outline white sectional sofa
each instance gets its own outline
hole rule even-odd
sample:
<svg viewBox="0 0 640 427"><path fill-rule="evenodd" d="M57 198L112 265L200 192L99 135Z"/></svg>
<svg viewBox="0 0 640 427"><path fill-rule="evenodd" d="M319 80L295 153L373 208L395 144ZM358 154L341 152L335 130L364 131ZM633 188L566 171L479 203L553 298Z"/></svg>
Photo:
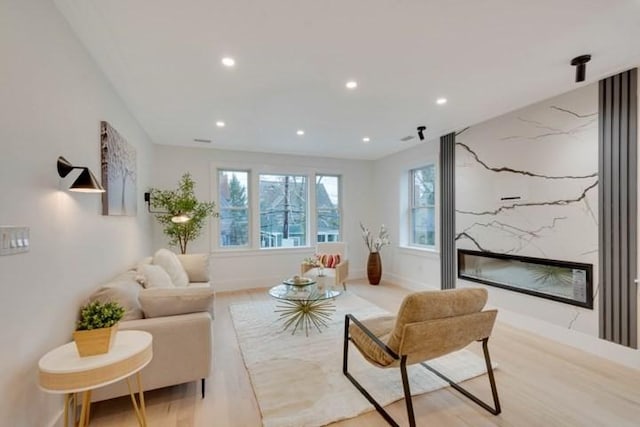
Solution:
<svg viewBox="0 0 640 427"><path fill-rule="evenodd" d="M121 274L104 285L91 296L89 300L115 300L125 307L125 316L119 324L119 330L140 330L150 332L153 337L153 360L142 370L142 383L145 391L187 382L201 380L201 391L203 399L205 394L205 379L209 376L212 358L213 291L209 283L209 257L205 254L176 255L190 282L186 286L174 287L151 288L148 283L145 290L145 279L140 273L145 270L144 265L153 265L154 259L150 257L140 262L137 267ZM99 401L129 394L126 382L122 381L94 390L91 400Z"/></svg>

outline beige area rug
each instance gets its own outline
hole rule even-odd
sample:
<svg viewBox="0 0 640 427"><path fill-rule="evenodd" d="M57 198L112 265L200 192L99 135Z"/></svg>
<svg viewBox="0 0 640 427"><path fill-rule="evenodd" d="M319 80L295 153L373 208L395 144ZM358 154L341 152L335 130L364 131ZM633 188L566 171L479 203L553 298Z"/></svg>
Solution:
<svg viewBox="0 0 640 427"><path fill-rule="evenodd" d="M276 300L232 305L230 311L243 356L263 418L263 427L314 427L353 417L375 408L362 396L342 373L342 361L344 322L344 315L349 312L361 319L389 313L359 297L348 292L335 299L336 309L328 328L319 333L315 328L307 337L299 329L294 336L290 331L282 331L282 323L275 312ZM395 368L385 369L376 368L364 360L351 343L349 353L349 371L381 404L386 405L403 398L403 392L399 369ZM483 359L466 349L429 362L434 367L457 382L486 373ZM448 385L420 365L408 367L412 394L416 395L441 388Z"/></svg>

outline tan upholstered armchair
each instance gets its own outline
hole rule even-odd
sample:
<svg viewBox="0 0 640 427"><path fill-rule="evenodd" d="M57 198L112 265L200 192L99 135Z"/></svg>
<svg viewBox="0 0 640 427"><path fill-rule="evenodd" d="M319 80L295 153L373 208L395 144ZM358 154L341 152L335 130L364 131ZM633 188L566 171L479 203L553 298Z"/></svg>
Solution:
<svg viewBox="0 0 640 427"><path fill-rule="evenodd" d="M345 290L349 272L349 263L347 257L347 245L343 242L332 242L328 243L317 243L316 248L316 255L328 254L331 255L340 254L340 262L332 268L325 266L323 268L323 274L333 280L335 286L341 284ZM312 276L316 276L319 274L318 269L309 264L303 263L301 265L301 275Z"/></svg>
<svg viewBox="0 0 640 427"><path fill-rule="evenodd" d="M497 315L497 310L482 310L487 300L487 289L474 288L437 291L425 291L408 295L401 304L397 317L387 316L360 321L350 314L346 314L345 321L343 364L343 373L354 385L374 406L390 425L399 426L382 407L357 381L348 371L348 356L349 340L353 343L367 361L380 368L399 367L403 383L409 426L416 426L406 366L419 363L442 379L446 381L456 390L494 415L498 415L501 410L487 344ZM494 403L493 408L488 405L448 378L424 362L464 348L474 341L481 341Z"/></svg>

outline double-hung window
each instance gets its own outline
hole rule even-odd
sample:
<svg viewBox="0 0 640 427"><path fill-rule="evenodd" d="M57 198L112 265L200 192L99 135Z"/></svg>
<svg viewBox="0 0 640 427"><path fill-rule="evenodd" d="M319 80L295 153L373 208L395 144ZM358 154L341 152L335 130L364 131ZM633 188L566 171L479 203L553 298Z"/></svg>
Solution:
<svg viewBox="0 0 640 427"><path fill-rule="evenodd" d="M341 219L340 176L332 175L316 175L316 191L315 195L316 201L316 230L317 242L329 242L340 241Z"/></svg>
<svg viewBox="0 0 640 427"><path fill-rule="evenodd" d="M291 175L259 174L260 244L261 248L307 246L307 213L308 197L307 176Z"/></svg>
<svg viewBox="0 0 640 427"><path fill-rule="evenodd" d="M409 241L410 245L424 247L435 247L435 190L436 186L435 175L435 165L431 164L420 168L410 170L410 191L409 210L410 220Z"/></svg>
<svg viewBox="0 0 640 427"><path fill-rule="evenodd" d="M249 171L225 170L218 170L219 211L219 243L220 247L243 247L249 245L249 226L250 216L248 191L249 175Z"/></svg>

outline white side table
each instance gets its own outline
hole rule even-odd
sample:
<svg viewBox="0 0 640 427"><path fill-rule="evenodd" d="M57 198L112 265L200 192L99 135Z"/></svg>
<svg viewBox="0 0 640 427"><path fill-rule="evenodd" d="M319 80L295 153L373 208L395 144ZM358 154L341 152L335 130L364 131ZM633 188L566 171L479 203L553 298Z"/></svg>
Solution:
<svg viewBox="0 0 640 427"><path fill-rule="evenodd" d="M88 426L90 414L91 396L91 390L122 380L126 378L133 406L139 425L143 427L147 426L145 405L140 372L152 359L152 335L142 331L118 331L112 349L106 354L84 357L79 356L74 342L67 343L51 351L42 357L39 362L39 378L40 386L44 391L52 393L65 394L64 426L67 427L69 415L68 409L71 402L75 401L75 394L82 392L82 407L78 427ZM130 376L136 375L138 391L137 401L130 382Z"/></svg>

